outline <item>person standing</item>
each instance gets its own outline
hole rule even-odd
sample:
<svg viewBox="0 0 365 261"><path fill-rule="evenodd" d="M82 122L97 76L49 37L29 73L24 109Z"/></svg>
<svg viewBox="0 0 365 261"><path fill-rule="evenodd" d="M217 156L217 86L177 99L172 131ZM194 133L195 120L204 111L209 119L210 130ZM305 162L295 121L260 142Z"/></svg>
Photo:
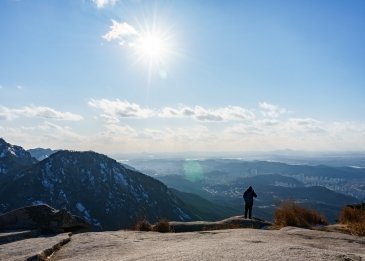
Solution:
<svg viewBox="0 0 365 261"><path fill-rule="evenodd" d="M254 196L256 199L257 195L253 189L251 185L244 193L243 196L245 203L245 210L244 214L245 220L247 217L247 211L249 215L249 219L252 219L252 213L253 201Z"/></svg>

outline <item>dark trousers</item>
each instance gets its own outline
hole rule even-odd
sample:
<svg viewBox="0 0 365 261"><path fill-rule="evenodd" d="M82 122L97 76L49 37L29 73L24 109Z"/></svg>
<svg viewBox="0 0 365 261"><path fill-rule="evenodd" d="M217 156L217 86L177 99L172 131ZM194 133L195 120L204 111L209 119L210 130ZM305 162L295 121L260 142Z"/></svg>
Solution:
<svg viewBox="0 0 365 261"><path fill-rule="evenodd" d="M253 203L245 203L245 210L244 217L247 218L247 211L249 215L249 219L252 219L252 211Z"/></svg>

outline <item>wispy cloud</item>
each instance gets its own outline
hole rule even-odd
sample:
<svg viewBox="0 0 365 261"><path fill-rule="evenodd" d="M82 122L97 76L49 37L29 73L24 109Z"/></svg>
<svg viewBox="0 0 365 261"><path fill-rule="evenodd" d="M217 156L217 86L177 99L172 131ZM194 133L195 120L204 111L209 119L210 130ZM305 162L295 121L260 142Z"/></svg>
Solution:
<svg viewBox="0 0 365 261"><path fill-rule="evenodd" d="M275 105L265 102L260 102L258 106L262 109L261 112L265 117L274 118L276 118L283 114L288 113L288 110L279 106Z"/></svg>
<svg viewBox="0 0 365 261"><path fill-rule="evenodd" d="M90 141L87 137L78 133L69 126L55 124L48 121L43 122L34 126L18 126L17 128L11 127L0 126L0 137L4 137L8 141L14 144L19 144L26 148L45 147L50 147L56 149L62 148L63 149L89 149L87 145Z"/></svg>
<svg viewBox="0 0 365 261"><path fill-rule="evenodd" d="M72 128L71 128L67 126L62 126L46 121L41 125L40 124L39 129L46 132L54 138L57 137L65 137L63 138L70 140L68 139L81 140L82 136L73 131Z"/></svg>
<svg viewBox="0 0 365 261"><path fill-rule="evenodd" d="M130 126L129 125L125 125L121 126L116 124L108 124L104 126L106 130L102 135L111 137L125 136L133 137L137 136L138 131Z"/></svg>
<svg viewBox="0 0 365 261"><path fill-rule="evenodd" d="M80 115L69 112L61 112L56 110L49 107L35 106L27 106L20 108L13 109L5 107L6 106L0 106L0 120L11 120L18 117L30 117L28 118L37 117L59 120L74 121L79 121L83 119L84 118Z"/></svg>
<svg viewBox="0 0 365 261"><path fill-rule="evenodd" d="M284 126L287 130L292 131L297 133L300 132L322 133L326 133L325 126L321 122L315 119L309 118L290 118L285 124Z"/></svg>
<svg viewBox="0 0 365 261"><path fill-rule="evenodd" d="M244 124L240 123L226 128L224 132L225 134L232 135L230 134L237 135L251 135L262 134L264 130L258 127L253 124Z"/></svg>
<svg viewBox="0 0 365 261"><path fill-rule="evenodd" d="M230 106L208 109L201 106L196 106L192 107L186 106L181 106L177 108L169 107L165 107L161 109L156 109L142 108L139 104L131 103L127 101L102 99L98 100L92 98L88 103L89 106L100 109L103 113L101 116L108 121L116 123L119 121L119 118L148 118L152 117L167 118L191 118L198 121L207 122L237 121L247 120L251 120L255 118L255 114L250 110L236 106Z"/></svg>
<svg viewBox="0 0 365 261"><path fill-rule="evenodd" d="M79 121L83 119L84 118L80 115L69 112L61 112L51 108L47 107L43 107L29 106L31 107L26 106L21 109L15 111L19 114L24 115L28 117L40 117L44 118L60 120L75 121Z"/></svg>
<svg viewBox="0 0 365 261"><path fill-rule="evenodd" d="M275 138L280 136L285 137L294 137L298 136L302 137L310 135L322 135L327 133L331 127L328 125L326 125L320 121L310 118L288 118L280 120L274 119L257 119L244 123L240 123L226 128L225 131L226 134L240 135L257 135L271 137L273 141Z"/></svg>
<svg viewBox="0 0 365 261"><path fill-rule="evenodd" d="M112 6L116 4L119 0L92 0L92 1L96 6L98 8L103 8L107 6L107 5L111 5Z"/></svg>
<svg viewBox="0 0 365 261"><path fill-rule="evenodd" d="M221 129L212 128L200 123L189 126L160 127L156 126L143 127L130 125L105 123L100 131L87 134L64 125L60 125L48 121L32 126L12 128L0 124L0 136L16 144L20 144L29 148L39 146L83 150L93 150L108 153L123 152L127 153L147 151L152 152L205 151L220 151L271 150L287 148L301 150L362 150L365 146L365 124L350 122L325 123L309 118L293 118L279 121L279 124L256 119L246 122L236 122L232 125L222 125L228 127ZM326 131L317 131L318 126Z"/></svg>
<svg viewBox="0 0 365 261"><path fill-rule="evenodd" d="M204 126L197 126L182 128L143 128L141 129L133 128L127 125L120 126L107 124L104 131L96 138L96 145L105 148L105 144L110 144L110 150L116 152L134 152L143 151L166 152L200 150L204 150L212 144L215 144L218 140L214 133L210 132L208 128Z"/></svg>
<svg viewBox="0 0 365 261"><path fill-rule="evenodd" d="M137 31L134 27L129 24L125 22L118 22L114 20L112 20L112 26L111 24L110 29L105 35L101 36L107 41L118 40L122 44L127 41L129 42L130 38L133 36L139 35Z"/></svg>
<svg viewBox="0 0 365 261"><path fill-rule="evenodd" d="M362 150L365 146L365 124L358 122L327 122L311 117L292 117L293 113L279 113L280 117L275 114L271 117L260 113L252 113L259 110L276 111L280 106L271 107L269 103L259 104L254 108L247 108L229 105L213 108L209 107L180 105L157 108L148 108L140 104L122 100L92 99L87 103L102 120L95 131L86 131L78 124L67 126L63 124L57 124L56 120L81 120L82 116L69 112L62 112L48 107L34 106L26 106L19 108L10 108L0 105L0 120L9 120L0 125L0 135L21 144L25 144L29 147L36 146L47 146L77 149L90 149L102 152L134 152L149 151L153 152L194 151L229 151L291 149L318 150ZM23 121L27 126L13 128L14 124L10 120L21 117L47 119L42 123L31 120ZM121 119L140 119L127 121ZM174 117L174 121L169 120Z"/></svg>
<svg viewBox="0 0 365 261"><path fill-rule="evenodd" d="M235 106L230 106L213 109L208 109L201 106L190 107L186 106L181 106L180 108L176 108L168 107L163 108L159 114L159 116L163 118L184 117L191 117L199 121L234 121L247 120L255 118L255 116L253 112L247 109L241 107Z"/></svg>
<svg viewBox="0 0 365 261"><path fill-rule="evenodd" d="M0 120L11 120L17 117L15 113L12 112L9 108L2 106L0 106Z"/></svg>
<svg viewBox="0 0 365 261"><path fill-rule="evenodd" d="M147 108L143 108L139 105L135 103L131 103L127 101L122 101L118 99L114 100L110 100L104 99L99 100L91 99L88 103L89 106L99 109L104 113L100 115L109 122L118 123L120 118L147 118L153 116L154 114L153 110Z"/></svg>

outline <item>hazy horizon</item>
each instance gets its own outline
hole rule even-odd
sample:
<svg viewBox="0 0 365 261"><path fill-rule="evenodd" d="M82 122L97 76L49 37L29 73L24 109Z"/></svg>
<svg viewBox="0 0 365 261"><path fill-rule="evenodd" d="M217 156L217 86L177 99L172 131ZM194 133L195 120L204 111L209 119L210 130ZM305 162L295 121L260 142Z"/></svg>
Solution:
<svg viewBox="0 0 365 261"><path fill-rule="evenodd" d="M83 0L45 1L3 0L0 6L0 134L6 141L29 149L38 147L55 149L92 150L106 154L144 154L259 153L288 150L313 153L356 153L365 151L365 74L365 30L365 3L361 1L344 2L340 1L211 1Z"/></svg>

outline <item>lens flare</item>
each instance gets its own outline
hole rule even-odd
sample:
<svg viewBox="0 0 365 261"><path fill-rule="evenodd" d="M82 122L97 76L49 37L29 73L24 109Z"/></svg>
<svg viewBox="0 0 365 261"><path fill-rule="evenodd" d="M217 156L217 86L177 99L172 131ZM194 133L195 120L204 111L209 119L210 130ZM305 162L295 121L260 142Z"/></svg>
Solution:
<svg viewBox="0 0 365 261"><path fill-rule="evenodd" d="M203 178L203 170L199 162L198 161L194 161L188 160L184 162L183 166L184 172L186 179L187 179L192 182L196 182L202 180Z"/></svg>

